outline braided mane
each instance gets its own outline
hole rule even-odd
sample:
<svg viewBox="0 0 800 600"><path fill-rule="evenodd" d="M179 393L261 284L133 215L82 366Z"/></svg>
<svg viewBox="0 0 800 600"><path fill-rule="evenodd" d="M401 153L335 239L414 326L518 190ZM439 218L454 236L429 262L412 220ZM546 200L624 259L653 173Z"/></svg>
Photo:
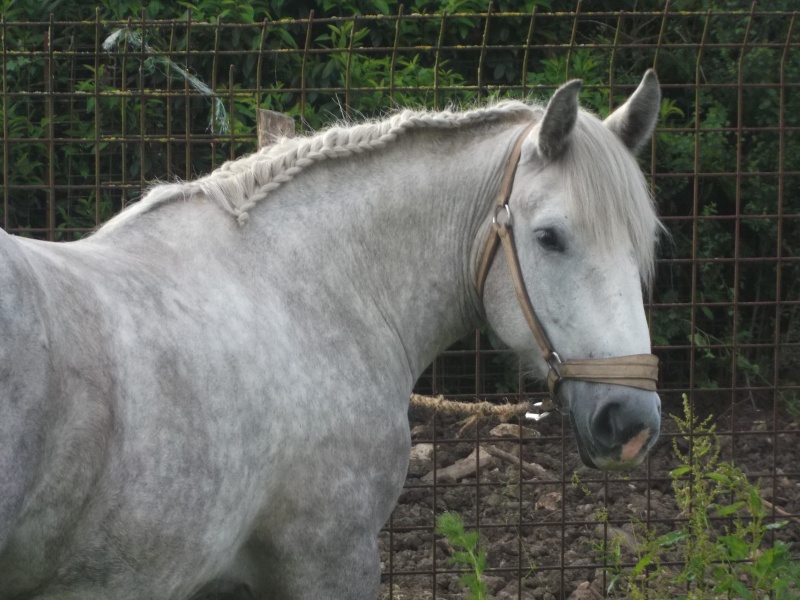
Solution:
<svg viewBox="0 0 800 600"><path fill-rule="evenodd" d="M519 101L503 101L493 106L465 111L451 111L433 112L404 110L384 120L348 126L336 126L316 135L283 140L277 144L236 160L227 162L208 175L187 184L187 191L200 193L218 204L242 224L247 222L250 210L259 202L267 198L270 193L289 181L306 168L324 160L340 158L383 148L408 130L425 128L446 129L461 128L480 123L530 119L542 109Z"/></svg>
<svg viewBox="0 0 800 600"><path fill-rule="evenodd" d="M192 182L156 185L142 200L114 217L100 230L108 232L138 215L147 213L164 204L194 196L203 197L217 205L243 225L248 221L250 211L274 191L308 167L326 160L347 157L384 148L406 132L415 129L459 129L486 123L517 122L539 120L544 110L541 106L507 99L489 107L460 111L449 110L438 112L404 110L382 120L351 125L335 126L314 135L288 139L241 158L227 162L211 173ZM572 142L554 165L568 191L565 197L567 211L574 217L576 226L602 247L612 247L619 240L630 238L643 281L649 281L653 275L656 237L662 230L647 184L635 159L617 138L599 119L582 110L572 134Z"/></svg>

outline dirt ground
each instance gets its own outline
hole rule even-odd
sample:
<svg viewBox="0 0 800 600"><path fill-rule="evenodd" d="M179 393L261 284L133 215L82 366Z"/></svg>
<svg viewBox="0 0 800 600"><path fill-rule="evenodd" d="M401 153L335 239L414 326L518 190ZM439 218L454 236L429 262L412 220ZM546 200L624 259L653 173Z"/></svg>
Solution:
<svg viewBox="0 0 800 600"><path fill-rule="evenodd" d="M413 408L410 413L413 449L406 486L391 520L379 541L383 573L381 599L407 600L468 599L456 568L447 562L453 551L446 540L433 533L435 516L450 510L461 514L468 529L478 526L488 559L489 571L485 577L492 598L541 600L602 598L610 580L598 548L605 538L618 537L630 561L636 546L632 519L655 525L660 532L674 530L678 513L669 472L680 464L672 451L673 438L687 448L669 414L681 414L680 397L664 399L661 436L648 462L625 474L605 474L582 466L567 420L555 413L538 422L523 421L498 427L498 422L487 422L462 432L456 418ZM731 399L697 395L694 399L706 414L714 414L725 460L731 459L763 487L762 497L787 514L800 515L800 418L790 416L782 405L774 414L772 401L738 400L731 411ZM794 542L794 553L800 560L800 520L794 519L777 534L779 539ZM609 520L605 525L598 521L597 510L606 506ZM475 474L475 450L480 446L480 479ZM451 470L460 466L466 470L451 476ZM521 456L525 470L514 459ZM438 475L433 486L434 464Z"/></svg>

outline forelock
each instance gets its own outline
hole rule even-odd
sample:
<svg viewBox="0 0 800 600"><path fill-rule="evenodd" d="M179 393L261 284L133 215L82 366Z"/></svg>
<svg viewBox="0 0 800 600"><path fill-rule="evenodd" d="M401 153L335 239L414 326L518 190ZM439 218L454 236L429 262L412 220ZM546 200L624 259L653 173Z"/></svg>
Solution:
<svg viewBox="0 0 800 600"><path fill-rule="evenodd" d="M629 240L643 281L648 282L653 278L656 243L661 228L651 194L640 167L631 153L613 133L596 117L585 111L581 111L569 143L555 164L560 179L566 182L567 210L581 234L587 236L592 243L609 250Z"/></svg>

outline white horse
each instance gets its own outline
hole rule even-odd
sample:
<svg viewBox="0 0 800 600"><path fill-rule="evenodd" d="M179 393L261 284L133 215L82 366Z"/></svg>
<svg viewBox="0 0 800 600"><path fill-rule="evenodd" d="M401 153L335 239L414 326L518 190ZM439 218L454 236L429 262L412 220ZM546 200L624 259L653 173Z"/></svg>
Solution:
<svg viewBox="0 0 800 600"><path fill-rule="evenodd" d="M196 182L160 186L83 241L54 244L0 234L0 599L158 600L209 597L373 600L381 580L376 540L402 489L409 455L408 403L413 384L437 354L485 320L529 365L532 376L563 375L558 390L587 464L607 469L638 465L659 434L660 405L651 374L634 374L646 384L626 383L616 359L651 352L640 286L651 275L658 222L643 176L631 153L651 137L661 97L656 76L649 71L632 97L604 122L577 107L578 82L560 87L545 109L514 101L464 112L401 112L383 121L343 127L283 143L226 165ZM541 357L517 284L522 286L551 347ZM512 268L486 248L508 228L513 218ZM599 359L592 374L568 372L580 359Z"/></svg>

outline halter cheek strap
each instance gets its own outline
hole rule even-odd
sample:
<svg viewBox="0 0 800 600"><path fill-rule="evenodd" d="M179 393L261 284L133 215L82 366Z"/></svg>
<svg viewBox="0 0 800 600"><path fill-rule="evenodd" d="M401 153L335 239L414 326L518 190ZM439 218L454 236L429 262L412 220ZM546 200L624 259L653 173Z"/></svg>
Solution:
<svg viewBox="0 0 800 600"><path fill-rule="evenodd" d="M512 190L513 182L520 158L522 144L536 124L532 122L517 138L505 169L495 205L491 232L480 261L476 281L477 294L482 298L487 275L499 245L502 245L518 301L528 325L542 352L543 358L549 367L547 382L551 395L555 396L559 383L565 379L573 379L591 382L621 385L649 391L656 391L659 358L651 354L641 354L599 359L578 359L563 361L555 351L533 308L523 278L512 231L512 215L508 204Z"/></svg>

